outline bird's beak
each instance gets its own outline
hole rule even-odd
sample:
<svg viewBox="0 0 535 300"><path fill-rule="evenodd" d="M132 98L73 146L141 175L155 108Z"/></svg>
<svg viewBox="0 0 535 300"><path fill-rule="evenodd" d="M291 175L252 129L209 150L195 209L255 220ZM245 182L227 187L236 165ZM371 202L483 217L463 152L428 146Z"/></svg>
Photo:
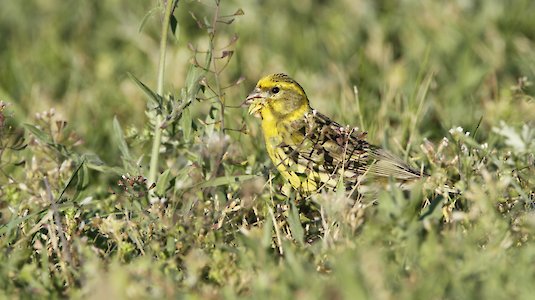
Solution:
<svg viewBox="0 0 535 300"><path fill-rule="evenodd" d="M247 97L244 103L244 104L249 105L248 113L255 116L256 117L261 117L260 112L260 111L263 107L265 103L266 95L259 88L255 88Z"/></svg>
<svg viewBox="0 0 535 300"><path fill-rule="evenodd" d="M265 98L265 96L261 91L259 88L255 88L247 97L245 103L246 105L250 105L259 101L257 100L260 99Z"/></svg>

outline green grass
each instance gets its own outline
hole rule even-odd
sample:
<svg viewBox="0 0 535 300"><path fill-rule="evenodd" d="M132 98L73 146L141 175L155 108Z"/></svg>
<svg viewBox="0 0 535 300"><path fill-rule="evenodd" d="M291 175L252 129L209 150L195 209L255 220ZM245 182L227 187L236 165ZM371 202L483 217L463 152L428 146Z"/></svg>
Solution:
<svg viewBox="0 0 535 300"><path fill-rule="evenodd" d="M96 3L52 0L5 3L0 11L0 192L0 298L149 298L360 299L530 299L535 291L535 246L533 242L535 226L535 92L531 83L535 77L535 4L529 0L469 2L457 1L262 1L179 1L174 13L178 26L167 36L167 48L160 48L163 8L156 2L109 1ZM431 175L427 182L407 193L393 187L355 203L339 193L319 194L306 199L281 194L282 181L266 155L258 122L239 106L262 74L285 71L302 84L315 108L343 123L363 127L372 142L384 146L416 165L423 165ZM434 190L447 183L462 192L454 195ZM159 64L160 53L166 53L165 71ZM154 143L155 128L161 128L161 141ZM149 184L151 170L158 175L154 185ZM150 162L157 152L159 160L151 168Z"/></svg>

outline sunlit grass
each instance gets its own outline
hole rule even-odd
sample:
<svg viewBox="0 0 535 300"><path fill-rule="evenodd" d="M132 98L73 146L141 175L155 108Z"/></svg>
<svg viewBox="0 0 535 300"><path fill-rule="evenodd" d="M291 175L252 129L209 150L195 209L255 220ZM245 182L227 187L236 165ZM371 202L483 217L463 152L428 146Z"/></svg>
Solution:
<svg viewBox="0 0 535 300"><path fill-rule="evenodd" d="M0 13L0 101L0 250L0 296L9 297L175 298L187 295L197 298L350 298L395 299L530 298L535 291L535 248L533 244L535 187L535 103L532 82L535 77L535 25L533 1L471 3L467 2L375 1L271 1L261 4L249 1L206 1L180 1L174 13L179 31L169 38L162 98L153 94L157 89L161 11L158 7L141 22L153 4L122 1L91 3L39 1L5 3ZM240 105L260 75L285 71L302 84L314 107L339 121L368 130L370 140L425 168L432 176L409 193L393 188L355 201L337 193L285 197L281 192L282 181L266 156L257 120L251 119ZM147 187L154 126L163 119L157 182ZM460 193L443 192L445 186Z"/></svg>

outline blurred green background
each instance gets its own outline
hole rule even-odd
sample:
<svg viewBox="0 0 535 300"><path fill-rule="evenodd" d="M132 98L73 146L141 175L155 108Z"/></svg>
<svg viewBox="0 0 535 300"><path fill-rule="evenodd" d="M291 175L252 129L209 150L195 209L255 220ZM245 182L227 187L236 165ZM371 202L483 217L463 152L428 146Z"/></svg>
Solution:
<svg viewBox="0 0 535 300"><path fill-rule="evenodd" d="M235 51L226 70L218 76L225 95L194 93L204 101L194 101L179 121L166 129L159 167L162 199L150 202L145 192L154 110L147 114L147 97L127 74L131 73L156 91L161 19L157 1L125 1L28 0L3 2L0 9L0 100L11 104L1 112L22 133L22 122L38 126L25 128L25 140L11 150L4 125L0 129L0 297L140 298L178 298L185 295L193 299L247 298L372 299L529 299L535 293L534 205L535 89L531 84L535 77L535 0L440 1L308 0L292 1L221 1L220 16L244 10L229 26L218 22L214 56L225 50ZM313 196L299 207L279 192L281 182L265 152L258 122L239 106L261 76L284 71L302 84L314 107L341 123L362 126L371 141L424 164L431 174L429 181L439 186L449 181L463 192L454 196L414 190L410 195L393 188L377 196L379 205L367 206L333 193ZM180 103L190 75L199 70L191 67L195 49L206 50L209 42L206 28L198 28L197 21L210 23L217 9L212 0L180 1L175 12L179 31L169 38L164 90ZM48 139L53 124L34 115L52 108L85 143L71 148L69 138ZM226 137L209 117L209 109L218 106L217 98L226 100L225 119ZM83 153L96 153L106 164L101 170L77 170ZM52 208L42 181L46 175L61 207ZM434 143L420 148L426 138ZM66 242L57 237L64 230ZM236 34L239 40L227 46ZM450 131L460 125L465 131ZM73 254L66 259L65 248ZM215 76L207 75L211 85ZM440 142L446 136L451 143Z"/></svg>
<svg viewBox="0 0 535 300"><path fill-rule="evenodd" d="M304 0L298 2L276 1L223 1L221 14L232 14L240 7L245 13L230 26L223 28L218 39L220 45L225 45L235 32L239 37L229 69L221 78L230 83L242 76L246 79L241 85L226 91L229 105L238 105L262 75L275 72L287 72L302 84L315 107L343 123L359 125L353 87L358 87L364 126L376 143L393 136L405 143L408 129L397 126L405 123L403 118L412 118L419 103L418 90L428 76L430 81L417 127L424 137L439 139L454 125L473 131L482 117L483 133L502 119L513 125L535 119L535 110L532 103L508 97L523 75L532 80L535 76L535 20L532 13L535 9L535 2L529 0L505 1L322 1ZM109 149L112 118L117 115L122 124L139 126L144 123L145 97L127 76L129 71L148 85L155 87L159 40L159 14L153 14L139 32L143 17L157 2L108 1L94 2L46 1L5 2L0 13L0 99L13 104L18 120L26 120L36 113L54 107L86 141L85 146L109 161L117 154L116 149ZM198 28L190 12L205 19L214 8L213 2L181 1L176 12L180 27L177 41L169 47L165 90L172 93L182 87L192 55L187 43L203 48L207 42L206 33ZM243 114L238 108L227 111L227 118L241 122ZM528 87L527 94L534 95L533 87Z"/></svg>

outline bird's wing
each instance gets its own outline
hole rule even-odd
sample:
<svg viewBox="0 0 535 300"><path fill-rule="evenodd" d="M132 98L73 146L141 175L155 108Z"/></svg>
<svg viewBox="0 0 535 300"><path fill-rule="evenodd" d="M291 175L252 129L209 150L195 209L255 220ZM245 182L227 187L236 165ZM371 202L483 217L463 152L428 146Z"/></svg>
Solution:
<svg viewBox="0 0 535 300"><path fill-rule="evenodd" d="M369 173L376 176L387 177L392 177L398 180L407 181L416 179L420 178L425 174L411 167L406 163L398 157L383 149L377 147L373 147L370 151L370 157L376 162L371 165Z"/></svg>
<svg viewBox="0 0 535 300"><path fill-rule="evenodd" d="M288 167L292 167L292 172L307 179L308 184L315 184L318 189L324 186L334 188L338 183L342 174L343 182L346 187L352 187L357 183L358 177L367 171L369 151L369 144L362 137L365 133L357 133L352 129L340 126L323 115L312 111L306 115L304 119L293 122L283 131L289 133L278 147L282 163Z"/></svg>
<svg viewBox="0 0 535 300"><path fill-rule="evenodd" d="M342 174L345 186L349 188L359 182L361 175L386 178L391 177L397 180L405 181L420 178L422 174L409 166L402 160L385 150L369 144L365 139L366 133L347 126L342 126L322 114L312 111L306 115L304 120L292 123L287 131L291 133L281 145L281 149L297 173L315 179L319 188L320 184L332 187L336 186Z"/></svg>

